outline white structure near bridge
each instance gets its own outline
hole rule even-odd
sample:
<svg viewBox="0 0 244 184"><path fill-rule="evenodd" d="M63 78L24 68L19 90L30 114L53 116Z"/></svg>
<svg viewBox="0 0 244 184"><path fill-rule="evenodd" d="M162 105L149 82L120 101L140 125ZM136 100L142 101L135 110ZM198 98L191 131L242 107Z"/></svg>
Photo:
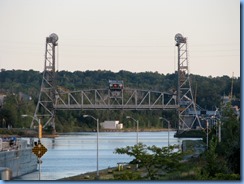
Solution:
<svg viewBox="0 0 244 184"><path fill-rule="evenodd" d="M123 129L123 124L121 123L118 122L120 121L103 121L105 122L101 123L102 128L105 129Z"/></svg>

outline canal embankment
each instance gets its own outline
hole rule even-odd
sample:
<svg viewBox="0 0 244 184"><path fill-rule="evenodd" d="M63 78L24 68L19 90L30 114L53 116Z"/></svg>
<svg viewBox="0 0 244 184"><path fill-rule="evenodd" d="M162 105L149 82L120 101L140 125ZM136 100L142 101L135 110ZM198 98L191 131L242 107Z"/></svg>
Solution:
<svg viewBox="0 0 244 184"><path fill-rule="evenodd" d="M133 173L141 178L142 178L147 175L147 172L145 168L140 168L138 169L135 164L125 163L117 163L117 166L111 167L97 171L88 172L73 176L60 179L59 180L77 181L82 180L117 180L122 178L120 176ZM186 162L196 158L200 156L206 149L206 144L201 140L182 140L181 151L186 154L183 158L182 162ZM163 172L161 173L166 179L167 177L167 173ZM183 175L185 174L184 172Z"/></svg>

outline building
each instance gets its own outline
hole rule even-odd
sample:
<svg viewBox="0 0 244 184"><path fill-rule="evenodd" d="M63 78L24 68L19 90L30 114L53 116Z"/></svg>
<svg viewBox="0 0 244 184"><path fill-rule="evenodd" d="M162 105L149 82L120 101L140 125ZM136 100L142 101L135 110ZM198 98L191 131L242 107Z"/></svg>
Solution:
<svg viewBox="0 0 244 184"><path fill-rule="evenodd" d="M123 129L123 124L121 123L118 122L120 121L103 121L105 122L101 123L101 127L104 129Z"/></svg>

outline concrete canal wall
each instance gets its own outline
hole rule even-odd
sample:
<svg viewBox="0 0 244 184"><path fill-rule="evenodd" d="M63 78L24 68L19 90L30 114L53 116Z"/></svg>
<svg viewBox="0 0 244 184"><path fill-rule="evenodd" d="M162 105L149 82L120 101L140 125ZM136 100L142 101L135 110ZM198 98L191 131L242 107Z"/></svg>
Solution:
<svg viewBox="0 0 244 184"><path fill-rule="evenodd" d="M12 170L12 177L15 177L23 175L28 173L33 172L37 170L37 157L32 153L31 148L25 148L27 149L16 150L12 150L8 151L0 152L0 166L2 167L6 167Z"/></svg>
<svg viewBox="0 0 244 184"><path fill-rule="evenodd" d="M9 142L2 142L0 141L1 144L0 149L0 167L2 167L9 168L12 172L12 177L15 177L23 175L37 170L37 157L32 152L32 147L28 147L26 141L17 141L15 145L9 146Z"/></svg>

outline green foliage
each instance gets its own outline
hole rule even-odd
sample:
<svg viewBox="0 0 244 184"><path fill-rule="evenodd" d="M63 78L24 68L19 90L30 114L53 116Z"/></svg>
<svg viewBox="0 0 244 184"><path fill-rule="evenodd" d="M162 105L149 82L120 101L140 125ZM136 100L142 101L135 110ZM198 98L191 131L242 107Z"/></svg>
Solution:
<svg viewBox="0 0 244 184"><path fill-rule="evenodd" d="M221 159L221 157L218 157L217 152L216 154L217 141L216 139L212 139L209 144L209 147L206 153L206 166L202 169L204 169L206 174L207 174L208 178L212 178L216 177L216 174L221 173L227 173L227 168L225 160Z"/></svg>
<svg viewBox="0 0 244 184"><path fill-rule="evenodd" d="M217 143L217 138L213 135L209 144L209 148L204 156L205 163L199 175L199 179L218 180L223 180L227 179L236 180L240 179L240 121L237 117L230 105L231 104L227 104L223 109L222 120L221 142Z"/></svg>
<svg viewBox="0 0 244 184"><path fill-rule="evenodd" d="M16 128L26 128L30 126L31 119L29 118L22 118L21 115L26 114L32 114L35 108L35 105L33 101L28 99L23 99L21 94L17 94L13 93L15 94L10 94L5 97L4 100L3 108L0 108L0 127L2 128L6 128L9 126Z"/></svg>
<svg viewBox="0 0 244 184"><path fill-rule="evenodd" d="M166 75L155 72L148 72L134 73L127 71L122 70L116 73L109 71L103 71L100 70L96 71L74 71L76 72L61 71L57 72L56 79L57 77L57 85L65 88L71 90L88 89L95 88L93 89L106 88L108 85L108 80L123 80L126 87L144 89L148 89L164 91L173 91L177 89L177 73L169 74ZM193 91L197 90L197 103L202 107L206 108L211 109L215 106L220 106L221 96L225 94L230 94L231 84L231 79L227 76L217 77L213 78L196 75L191 75L191 78ZM12 93L17 93L21 91L28 94L33 97L37 97L39 93L42 77L42 73L35 71L31 70L27 71L19 70L9 70L0 72L0 82L1 84L0 89ZM234 87L233 89L233 93L238 99L240 96L240 77L233 80Z"/></svg>
<svg viewBox="0 0 244 184"><path fill-rule="evenodd" d="M139 172L134 172L126 170L127 171L120 173L122 172L116 173L114 173L114 179L117 180L138 180L142 179Z"/></svg>
<svg viewBox="0 0 244 184"><path fill-rule="evenodd" d="M166 75L155 72L146 72L134 73L122 70L118 72L97 70L99 71L77 71L73 72L63 71L56 72L57 85L69 90L91 89L108 88L108 80L123 80L125 87L139 89L148 89L169 92L175 91L177 87L177 73L169 74ZM42 73L31 70L27 71L19 70L0 71L0 94L6 94L9 98L8 103L4 104L6 110L10 112L8 123L12 123L14 127L29 127L31 120L28 118L22 119L20 114L26 114L33 115L37 103L41 85L42 77ZM194 93L197 89L197 104L204 108L212 109L216 106L220 107L221 97L224 94L230 94L231 79L227 76L213 78L196 75L191 75L191 79L193 91ZM124 116L131 115L140 121L140 128L162 128L162 122L158 120L158 117L162 116L172 121L171 127L174 128L178 127L177 123L177 114L173 111L165 111L161 112L157 111L109 111L98 112L94 111L88 113L100 118L101 122L105 120L121 120L126 128L134 128L133 122L126 120ZM66 112L62 111L62 113L57 113L56 122L56 126L59 131L73 131L80 127L84 130L93 130L97 126L92 122L90 120L81 118L83 112ZM234 87L233 89L233 93L236 97L240 97L240 78L238 78L233 80ZM20 92L32 97L31 101L27 101L20 98L19 93Z"/></svg>
<svg viewBox="0 0 244 184"><path fill-rule="evenodd" d="M157 173L160 172L169 172L177 169L180 165L180 161L182 158L182 154L178 152L173 151L174 147L173 146L167 147L163 147L161 148L154 145L152 146L148 146L144 144L140 143L137 144L133 146L128 146L124 148L116 148L115 153L118 154L126 154L130 156L134 157L134 159L131 163L138 164L140 168L145 168L147 172L147 178L151 180L157 179Z"/></svg>
<svg viewBox="0 0 244 184"><path fill-rule="evenodd" d="M133 162L134 164L139 163L140 168L145 168L147 172L147 179L180 180L240 180L240 121L234 113L234 112L230 105L227 105L223 111L222 130L222 141L218 142L216 137L212 135L210 140L208 149L200 155L200 157L189 160L182 165L180 161L183 155L177 152L172 152L172 148L159 148L155 146L146 146L141 143L137 145L133 146L128 146L124 148L117 148L114 153L121 154L126 154L134 158ZM167 175L158 177L158 173L167 173Z"/></svg>
<svg viewBox="0 0 244 184"><path fill-rule="evenodd" d="M238 174L227 174L220 173L216 174L216 175L215 179L218 180L240 180L240 175Z"/></svg>
<svg viewBox="0 0 244 184"><path fill-rule="evenodd" d="M238 119L230 105L231 104L226 104L228 105L224 107L223 112L222 132L222 139L221 144L219 144L217 148L218 154L222 155L227 161L228 167L231 171L235 173L240 174L240 132L241 134L240 127L240 119Z"/></svg>

